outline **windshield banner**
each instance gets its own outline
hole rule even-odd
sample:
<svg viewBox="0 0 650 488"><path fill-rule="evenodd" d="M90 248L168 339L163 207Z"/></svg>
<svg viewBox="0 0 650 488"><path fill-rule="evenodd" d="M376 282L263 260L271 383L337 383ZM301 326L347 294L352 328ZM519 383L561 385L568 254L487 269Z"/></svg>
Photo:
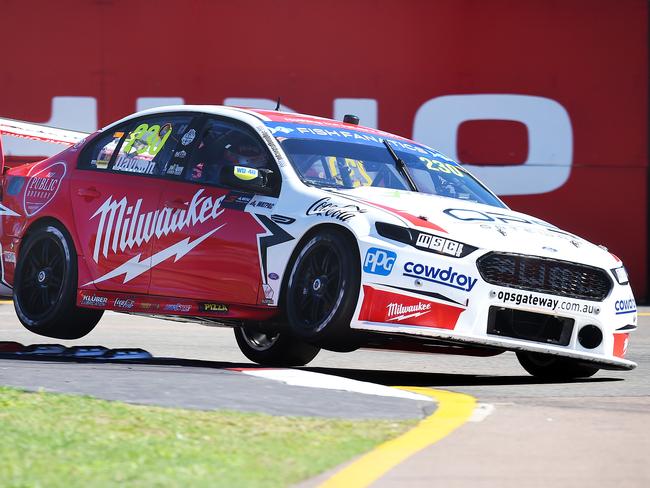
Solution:
<svg viewBox="0 0 650 488"><path fill-rule="evenodd" d="M365 129L361 130L352 129L348 126L334 127L305 124L301 124L282 122L264 122L274 136L281 142L286 138L321 140L336 142L346 142L361 143L378 147L382 146L385 139L395 150L425 156L449 163L457 164L455 161L432 149L405 139L398 140L380 131L372 130L372 133L365 133Z"/></svg>

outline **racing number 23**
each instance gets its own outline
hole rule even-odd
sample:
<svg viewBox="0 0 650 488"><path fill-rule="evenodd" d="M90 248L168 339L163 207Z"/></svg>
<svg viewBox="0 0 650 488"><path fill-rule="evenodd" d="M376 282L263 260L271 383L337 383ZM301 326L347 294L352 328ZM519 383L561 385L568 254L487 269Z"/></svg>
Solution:
<svg viewBox="0 0 650 488"><path fill-rule="evenodd" d="M464 175L462 171L458 168L455 165L434 160L421 156L420 161L424 162L428 170L439 171L445 173L451 173L457 176L463 177Z"/></svg>

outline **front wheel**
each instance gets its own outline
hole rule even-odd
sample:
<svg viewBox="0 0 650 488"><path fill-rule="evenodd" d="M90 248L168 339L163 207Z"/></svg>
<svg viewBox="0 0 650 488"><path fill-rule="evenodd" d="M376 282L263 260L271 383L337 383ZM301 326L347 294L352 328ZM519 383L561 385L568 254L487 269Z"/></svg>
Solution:
<svg viewBox="0 0 650 488"><path fill-rule="evenodd" d="M321 351L318 347L301 341L285 333L277 332L263 332L252 328L236 327L234 331L236 340L241 352L250 360L261 365L289 367L294 366L303 366L309 363Z"/></svg>
<svg viewBox="0 0 650 488"><path fill-rule="evenodd" d="M591 377L600 369L571 359L560 357L553 355L529 352L517 352L517 357L521 365L527 372L536 377L547 379L566 380Z"/></svg>
<svg viewBox="0 0 650 488"><path fill-rule="evenodd" d="M46 225L31 232L22 243L16 268L14 287L14 304L17 315L24 327L33 333L59 339L77 339L89 333L102 317L103 311L80 308L76 306L77 279L77 255L73 244L65 231L57 225Z"/></svg>
<svg viewBox="0 0 650 488"><path fill-rule="evenodd" d="M305 341L317 344L328 349L340 351L353 350L358 347L349 325L358 301L360 284L360 264L356 244L339 231L329 229L312 236L296 257L290 270L284 301L285 316L293 333Z"/></svg>

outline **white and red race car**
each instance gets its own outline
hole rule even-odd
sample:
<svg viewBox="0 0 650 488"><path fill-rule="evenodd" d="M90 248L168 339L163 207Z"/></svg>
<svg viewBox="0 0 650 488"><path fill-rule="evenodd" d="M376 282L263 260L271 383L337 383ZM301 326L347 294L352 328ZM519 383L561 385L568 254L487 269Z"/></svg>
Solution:
<svg viewBox="0 0 650 488"><path fill-rule="evenodd" d="M2 159L0 206L1 276L4 294L13 296L16 313L26 329L45 336L66 339L82 338L96 326L105 310L234 327L239 346L248 358L263 365L305 365L322 348L344 352L363 347L490 356L511 349L531 375L567 378L591 376L599 369L634 369L635 363L625 359L629 333L637 327L636 306L623 263L608 251L541 220L510 210L500 199L455 162L432 149L402 137L358 125L352 116L343 122L299 114L215 106L173 106L138 112L91 135L0 119L2 134L69 145L63 152L40 162L8 168Z"/></svg>

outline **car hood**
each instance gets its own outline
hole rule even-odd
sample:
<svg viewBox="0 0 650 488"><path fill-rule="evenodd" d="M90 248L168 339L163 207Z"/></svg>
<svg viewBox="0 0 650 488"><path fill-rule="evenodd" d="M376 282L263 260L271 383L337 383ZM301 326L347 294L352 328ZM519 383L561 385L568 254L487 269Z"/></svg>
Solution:
<svg viewBox="0 0 650 488"><path fill-rule="evenodd" d="M413 227L484 249L540 256L583 263L601 267L616 267L617 259L606 250L540 219L513 210L428 194L370 187L363 187L350 190L336 190L335 193L382 210L400 218Z"/></svg>

